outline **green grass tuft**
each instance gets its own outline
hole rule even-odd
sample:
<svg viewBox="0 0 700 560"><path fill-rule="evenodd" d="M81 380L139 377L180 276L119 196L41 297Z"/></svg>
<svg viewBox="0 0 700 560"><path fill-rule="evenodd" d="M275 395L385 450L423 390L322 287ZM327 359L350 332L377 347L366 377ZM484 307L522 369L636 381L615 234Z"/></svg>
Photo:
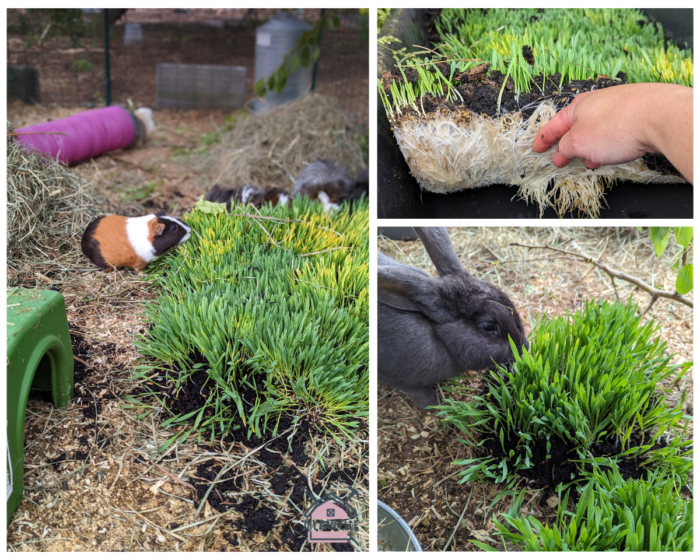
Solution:
<svg viewBox="0 0 700 560"><path fill-rule="evenodd" d="M172 393L178 396L192 376L206 372L206 383L199 407L186 413L173 409L166 425L186 424L178 436L184 438L195 430L222 436L242 425L251 435L276 435L283 415L292 415L294 425L304 419L333 434L349 436L368 415L368 241L369 213L366 201L344 206L338 213L324 214L320 204L297 198L289 207L263 207L259 214L251 207L238 207L231 213L211 214L195 210L184 218L193 231L190 240L158 261L153 271L160 296L146 307L147 321L153 325L137 347L152 363L137 374L152 376L155 369L175 377ZM171 403L167 397L158 396L166 409Z"/></svg>
<svg viewBox="0 0 700 560"><path fill-rule="evenodd" d="M488 9L442 9L441 15L435 23L442 42L435 50L440 54L431 60L414 56L397 65L403 74L405 68L415 69L419 74L417 83L412 84L402 81L391 88L391 100L385 92L382 100L389 116L410 109L417 115L422 97L427 94L453 103L459 94L455 88L460 84L452 78L482 63L490 63L489 71L497 70L512 79L515 93L530 92L535 85L533 78L539 76L550 78L559 72L558 84L560 88L572 80L596 80L601 74L614 79L623 71L629 83L654 82L674 83L693 87L693 66L692 49L680 49L674 44L666 42L661 24L650 24L645 15L638 9ZM438 60L452 66L452 77L446 79L441 72L428 72ZM534 64L530 65L523 57L522 48L529 45L534 55Z"/></svg>
<svg viewBox="0 0 700 560"><path fill-rule="evenodd" d="M683 413L684 393L675 408L666 404L659 383L672 376L681 376L690 368L690 363L670 365L671 357L665 355L666 343L659 339L660 326L650 321L643 325L632 303L587 302L582 311L553 319L539 318L531 334L531 348L520 356L513 346L516 359L510 370L500 367L484 374L489 394L465 402L448 399L438 408L444 424L456 427L465 434L464 443L477 447L488 441L495 441L503 456L468 459L455 463L469 467L461 473L463 482L483 480L516 484L518 474L533 468L533 449L546 443L548 459L551 444L558 439L571 449L569 457L577 466L570 480L559 481L565 486L588 477L596 467L634 458L653 465L666 465L682 483L692 468L692 451L687 440ZM592 450L598 444L619 446L619 451L608 457L596 457ZM665 446L656 446L660 437Z"/></svg>
<svg viewBox="0 0 700 560"><path fill-rule="evenodd" d="M495 55L496 66L503 72L506 60L516 60L514 53L522 54L522 47L527 45L532 48L535 58L534 68L522 60L516 62L533 75L561 73L563 85L571 80L594 79L600 73L614 78L622 70L630 83L647 82L668 82L691 86L693 82L692 50L681 50L673 43L666 45L662 25L649 23L647 17L638 9L586 9L578 8L556 9L520 9L516 10L492 9L485 11L474 9L444 9L436 25L443 41L439 51L447 57L480 58L490 62ZM524 78L520 84L522 91L530 91L529 80Z"/></svg>
<svg viewBox="0 0 700 560"><path fill-rule="evenodd" d="M570 498L568 492L560 503L556 522L551 525L544 525L532 516L521 516L522 494L515 499L509 513L503 515L504 523L494 519L497 537L501 539L505 548L507 540L525 551L693 551L693 501L684 501L670 478L665 478L663 471L652 472L648 480L624 480L616 468L607 473L596 472L595 477L582 488L575 511L565 510ZM477 541L471 541L484 550L496 550Z"/></svg>

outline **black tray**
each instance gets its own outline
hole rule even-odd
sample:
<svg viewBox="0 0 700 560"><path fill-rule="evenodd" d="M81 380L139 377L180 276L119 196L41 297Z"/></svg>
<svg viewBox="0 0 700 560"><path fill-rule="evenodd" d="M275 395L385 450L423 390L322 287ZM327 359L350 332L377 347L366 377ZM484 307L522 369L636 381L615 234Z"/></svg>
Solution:
<svg viewBox="0 0 700 560"><path fill-rule="evenodd" d="M378 219L472 218L476 219L491 218L529 219L540 218L539 207L516 198L517 186L498 185L446 194L440 194L423 191L411 174L391 131L381 100L378 95L377 117L378 123ZM675 218L693 218L693 187L689 184L646 184L619 182L606 195L607 206L600 213L600 219L641 218L652 219ZM403 45L393 44L392 48L397 49L404 46L413 51L412 45L424 45L427 41L425 30L426 9L400 9L392 12L385 22L381 35L391 35L402 41ZM667 34L692 48L692 9L659 9L646 11L650 17L662 23ZM392 56L386 49L378 47L378 77L395 63ZM558 218L557 213L551 208L544 211L543 218ZM568 213L565 218L580 218L576 213Z"/></svg>

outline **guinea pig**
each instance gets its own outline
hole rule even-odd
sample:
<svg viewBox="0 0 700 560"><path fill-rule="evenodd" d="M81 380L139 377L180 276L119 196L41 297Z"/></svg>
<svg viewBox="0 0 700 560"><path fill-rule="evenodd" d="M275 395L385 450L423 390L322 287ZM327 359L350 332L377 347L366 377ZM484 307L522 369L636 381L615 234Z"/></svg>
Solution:
<svg viewBox="0 0 700 560"><path fill-rule="evenodd" d="M83 235L81 243L82 252L98 267L110 269L121 267L130 267L136 269L140 276L145 276L142 272L149 263L175 246L190 239L191 229L181 221L167 215L163 212L139 217L128 217L113 215L104 216L96 219L89 224Z"/></svg>
<svg viewBox="0 0 700 560"><path fill-rule="evenodd" d="M352 186L346 194L343 200L358 200L364 196L369 196L369 173L368 169L363 169L358 174Z"/></svg>
<svg viewBox="0 0 700 560"><path fill-rule="evenodd" d="M212 202L226 203L229 212L234 203L239 202L243 204L250 204L256 207L260 207L263 203L268 203L274 206L280 205L285 206L289 200L289 195L284 191L276 187L262 188L252 185L245 185L232 189L223 189L218 184L214 184L205 196L205 200Z"/></svg>
<svg viewBox="0 0 700 560"><path fill-rule="evenodd" d="M148 141L153 135L155 131L155 124L153 118L153 113L151 109L146 107L143 107L130 112L135 129L134 139L130 146L133 147L140 147L147 143Z"/></svg>
<svg viewBox="0 0 700 560"><path fill-rule="evenodd" d="M293 196L307 196L312 200L317 200L323 204L325 213L331 209L338 210L340 204L347 196L354 186L354 182L349 177L345 168L327 159L318 159L307 167L299 176L294 187Z"/></svg>

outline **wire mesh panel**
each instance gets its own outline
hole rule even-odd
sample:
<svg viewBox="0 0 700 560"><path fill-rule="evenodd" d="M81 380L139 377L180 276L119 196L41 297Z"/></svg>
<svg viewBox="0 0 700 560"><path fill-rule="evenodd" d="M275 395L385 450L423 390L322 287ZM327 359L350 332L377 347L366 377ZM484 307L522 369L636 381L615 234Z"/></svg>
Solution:
<svg viewBox="0 0 700 560"><path fill-rule="evenodd" d="M7 71L7 91L8 99L19 99L25 103L37 103L40 101L39 88L39 78L37 69L23 66L8 66Z"/></svg>
<svg viewBox="0 0 700 560"><path fill-rule="evenodd" d="M126 103L129 99L136 105L170 107L167 103L158 105L158 66L163 64L238 67L247 69L245 75L235 74L236 85L242 92L246 102L255 98L254 90L256 29L270 20L280 9L108 9L105 17L105 10L8 9L8 64L37 69L42 103L69 106L99 106L105 102L106 53L109 57L112 103ZM354 124L365 128L368 122L369 55L368 46L368 14L359 10L290 9L286 11L313 26L324 12L336 15L341 23L337 29L323 31L319 58L313 69L312 88L319 93L336 97ZM218 78L208 82L213 89L198 97L197 108L207 107L206 98L216 100L221 95Z"/></svg>
<svg viewBox="0 0 700 560"><path fill-rule="evenodd" d="M368 126L369 56L369 42L368 19L357 10L329 10L340 18L340 27L331 31L324 29L321 40L321 50L316 71L314 90L318 93L337 97L341 105L352 121L363 127Z"/></svg>
<svg viewBox="0 0 700 560"><path fill-rule="evenodd" d="M156 103L156 109L171 108L203 108L216 107L239 108L245 103L246 67L178 64L157 64Z"/></svg>

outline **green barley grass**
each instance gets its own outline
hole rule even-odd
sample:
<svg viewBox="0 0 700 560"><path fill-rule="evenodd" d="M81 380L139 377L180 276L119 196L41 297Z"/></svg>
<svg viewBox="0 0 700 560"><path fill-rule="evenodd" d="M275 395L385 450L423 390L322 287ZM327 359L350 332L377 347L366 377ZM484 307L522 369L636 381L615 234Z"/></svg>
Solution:
<svg viewBox="0 0 700 560"><path fill-rule="evenodd" d="M568 512L569 492L559 504L556 520L551 525L542 523L534 517L520 515L523 493L518 496L507 514L503 514L503 524L494 518L496 537L500 538L505 549L508 542L525 551L693 551L693 500L686 501L680 495L672 479L665 477L664 471L655 471L645 480L624 479L615 468L606 473L597 471L594 476L580 491L580 498L574 510ZM478 541L471 541L484 550L493 551L497 549Z"/></svg>
<svg viewBox="0 0 700 560"><path fill-rule="evenodd" d="M693 65L692 52L665 41L662 25L650 24L642 12L636 9L583 9L577 8L555 9L471 9L445 8L435 23L442 42L430 57L414 56L396 63L402 74L408 67L418 72L417 83L402 82L391 86L390 96L385 92L381 97L389 117L407 110L424 115L420 109L422 97L427 94L451 102L457 101L455 76L483 63L490 63L489 72L497 70L513 80L516 95L538 87L533 80L537 75L547 79L559 72L558 87L574 80L597 79L601 74L615 79L623 71L629 83L646 82L661 82L693 86ZM451 76L447 77L435 67L435 61L446 61L451 67ZM522 48L526 45L532 48L535 63L531 66L523 57Z"/></svg>
<svg viewBox="0 0 700 560"><path fill-rule="evenodd" d="M187 243L162 258L153 270L159 297L145 308L147 320L153 326L137 346L149 362L137 375L153 377L155 371L175 377L173 395L178 395L196 372L206 371L206 389L201 391L203 406L183 414L172 408L167 425L185 425L177 437L184 438L195 430L221 436L241 426L257 436L277 434L282 416L294 415L294 424L306 420L334 435L349 436L368 415L368 206L366 200L343 207L338 213L324 214L320 204L297 198L289 207L263 207L259 213L250 206L236 208L231 214L194 211L184 218L194 231ZM171 406L167 397L158 396L163 407Z"/></svg>
<svg viewBox="0 0 700 560"><path fill-rule="evenodd" d="M454 463L467 467L461 474L461 482L484 480L514 486L521 474L533 468L533 448L545 442L548 458L553 440L563 441L570 450L568 457L578 465L570 480L559 481L565 486L587 477L598 465L608 465L632 458L650 466L665 465L682 484L692 468L692 452L683 411L685 391L676 407L664 403L665 390L660 388L659 382L684 375L691 363L671 365L672 356L665 356L666 344L659 338L660 326L651 321L643 324L632 303L587 302L582 310L562 317L538 319L531 334L531 348L520 356L514 346L515 362L508 370L502 367L483 374L488 386L488 395L475 397L467 402L448 399L439 408L444 425L453 426L463 433L465 444L479 448L485 441L495 441L501 456L466 459ZM610 456L594 456L596 445L615 445L618 451Z"/></svg>

